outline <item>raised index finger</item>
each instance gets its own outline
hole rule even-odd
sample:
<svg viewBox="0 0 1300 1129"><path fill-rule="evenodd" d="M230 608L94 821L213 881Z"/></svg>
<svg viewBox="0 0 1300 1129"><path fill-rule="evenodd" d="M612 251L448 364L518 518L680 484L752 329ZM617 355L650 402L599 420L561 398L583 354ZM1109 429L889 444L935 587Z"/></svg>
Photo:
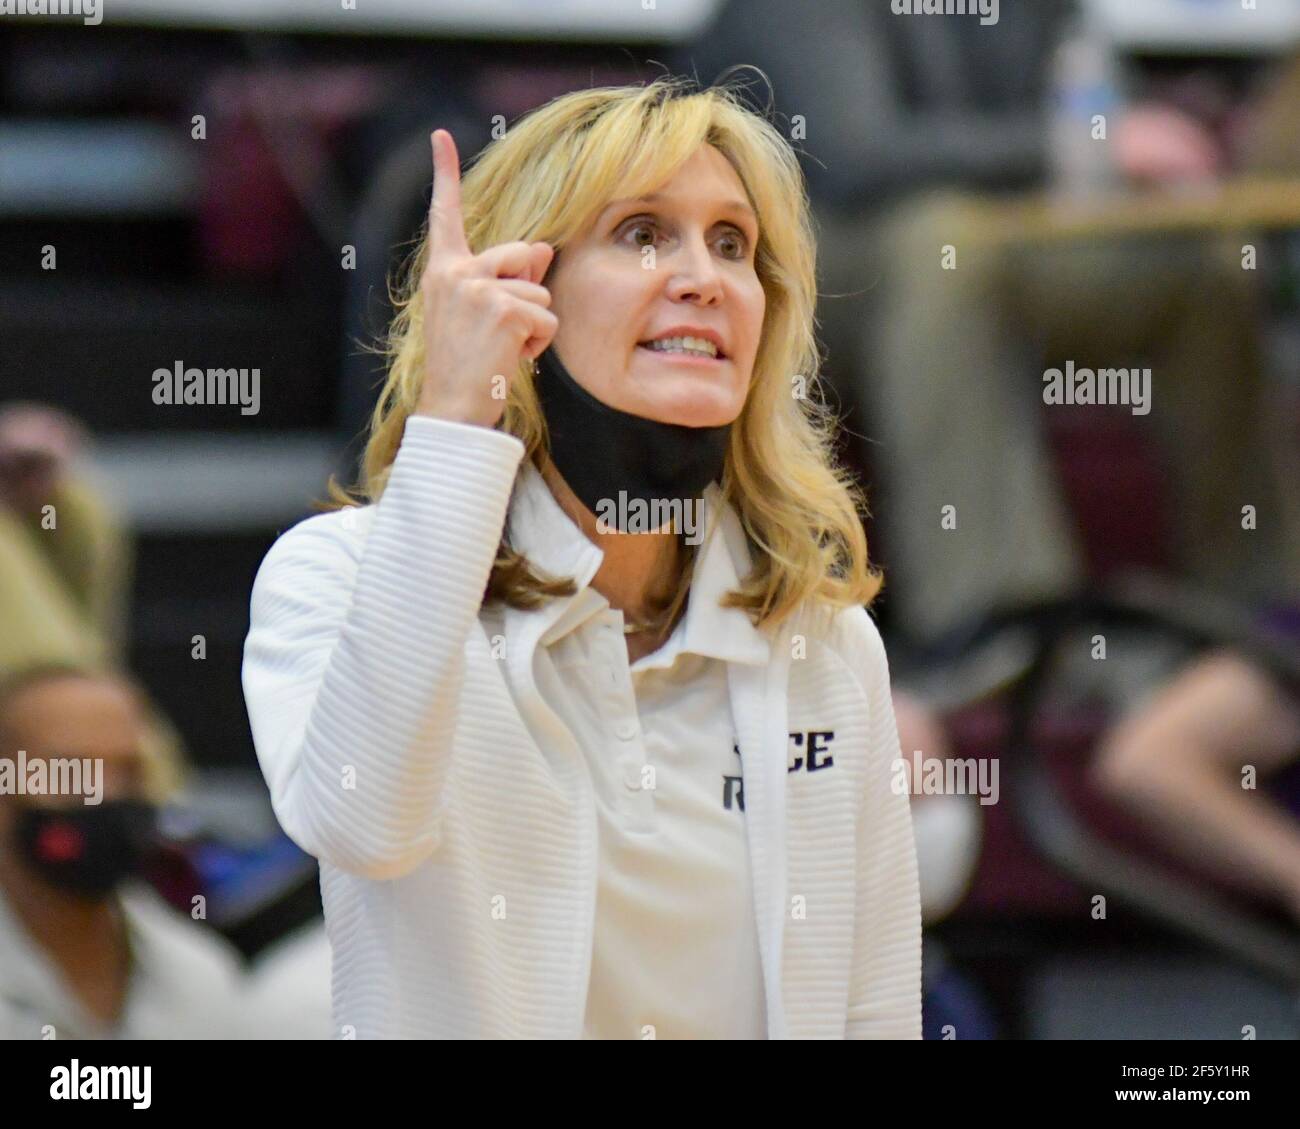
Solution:
<svg viewBox="0 0 1300 1129"><path fill-rule="evenodd" d="M433 251L469 252L469 248L464 232L461 210L459 156L453 139L448 130L434 130L431 139L433 151L434 178L429 221L429 228Z"/></svg>

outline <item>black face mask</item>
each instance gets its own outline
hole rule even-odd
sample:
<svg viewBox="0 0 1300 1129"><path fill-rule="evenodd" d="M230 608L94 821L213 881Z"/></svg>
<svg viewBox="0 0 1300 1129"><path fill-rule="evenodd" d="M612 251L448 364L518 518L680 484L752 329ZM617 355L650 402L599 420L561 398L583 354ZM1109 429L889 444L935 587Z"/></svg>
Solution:
<svg viewBox="0 0 1300 1129"><path fill-rule="evenodd" d="M619 505L619 493L625 492L628 503L697 499L709 483L722 477L731 425L695 428L652 420L609 407L578 384L551 346L538 357L536 386L550 441L550 458L567 484L589 510L620 515L609 523L619 528L625 509Z"/></svg>
<svg viewBox="0 0 1300 1129"><path fill-rule="evenodd" d="M154 808L144 801L121 800L59 809L24 808L18 815L15 837L17 847L30 868L55 888L93 899L105 898L124 878L139 871L155 835Z"/></svg>

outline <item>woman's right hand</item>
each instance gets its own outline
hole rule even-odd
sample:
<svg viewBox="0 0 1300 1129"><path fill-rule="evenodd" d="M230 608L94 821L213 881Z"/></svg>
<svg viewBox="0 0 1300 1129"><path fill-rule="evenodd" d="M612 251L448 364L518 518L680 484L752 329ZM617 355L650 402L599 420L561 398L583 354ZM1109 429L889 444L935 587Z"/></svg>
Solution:
<svg viewBox="0 0 1300 1129"><path fill-rule="evenodd" d="M558 327L549 291L541 284L555 251L548 243L509 242L473 255L466 240L461 213L459 157L450 132L439 129L432 134L434 180L428 228L428 257L421 281L425 358L424 378L416 413L490 428L495 426L504 412L507 393L522 358L533 359L548 347Z"/></svg>

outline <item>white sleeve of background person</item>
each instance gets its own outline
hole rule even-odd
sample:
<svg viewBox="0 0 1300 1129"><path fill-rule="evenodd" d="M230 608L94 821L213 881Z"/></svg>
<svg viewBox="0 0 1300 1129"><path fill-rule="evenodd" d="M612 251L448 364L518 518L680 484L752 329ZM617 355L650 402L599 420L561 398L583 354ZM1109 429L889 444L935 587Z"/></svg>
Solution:
<svg viewBox="0 0 1300 1129"><path fill-rule="evenodd" d="M921 916L916 855L908 791L894 788L894 764L902 757L890 692L888 661L877 626L864 609L856 609L844 619L858 628L857 663L868 702L869 750L859 817L855 940L846 1037L858 1039L921 1039Z"/></svg>
<svg viewBox="0 0 1300 1129"><path fill-rule="evenodd" d="M525 447L516 437L485 428L414 415L408 421L390 476L366 536L354 531L344 537L336 513L309 518L281 536L264 559L254 583L242 677L256 749L281 827L304 851L345 871L381 881L408 874L432 854L438 843L441 805L458 715L465 643L471 630L481 630L476 619L503 529L511 490Z"/></svg>

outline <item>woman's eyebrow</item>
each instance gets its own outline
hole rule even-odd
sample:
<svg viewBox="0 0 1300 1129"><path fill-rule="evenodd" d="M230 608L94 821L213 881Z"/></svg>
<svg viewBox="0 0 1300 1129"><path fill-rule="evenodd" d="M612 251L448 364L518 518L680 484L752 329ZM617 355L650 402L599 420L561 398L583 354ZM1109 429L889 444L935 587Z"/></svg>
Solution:
<svg viewBox="0 0 1300 1129"><path fill-rule="evenodd" d="M643 203L659 203L671 201L674 197L669 197L659 193L651 193L644 196L613 201L605 210L606 214L616 209L620 209L625 206ZM758 218L752 207L746 201L738 199L727 199L720 204L722 210L747 215L757 226Z"/></svg>

